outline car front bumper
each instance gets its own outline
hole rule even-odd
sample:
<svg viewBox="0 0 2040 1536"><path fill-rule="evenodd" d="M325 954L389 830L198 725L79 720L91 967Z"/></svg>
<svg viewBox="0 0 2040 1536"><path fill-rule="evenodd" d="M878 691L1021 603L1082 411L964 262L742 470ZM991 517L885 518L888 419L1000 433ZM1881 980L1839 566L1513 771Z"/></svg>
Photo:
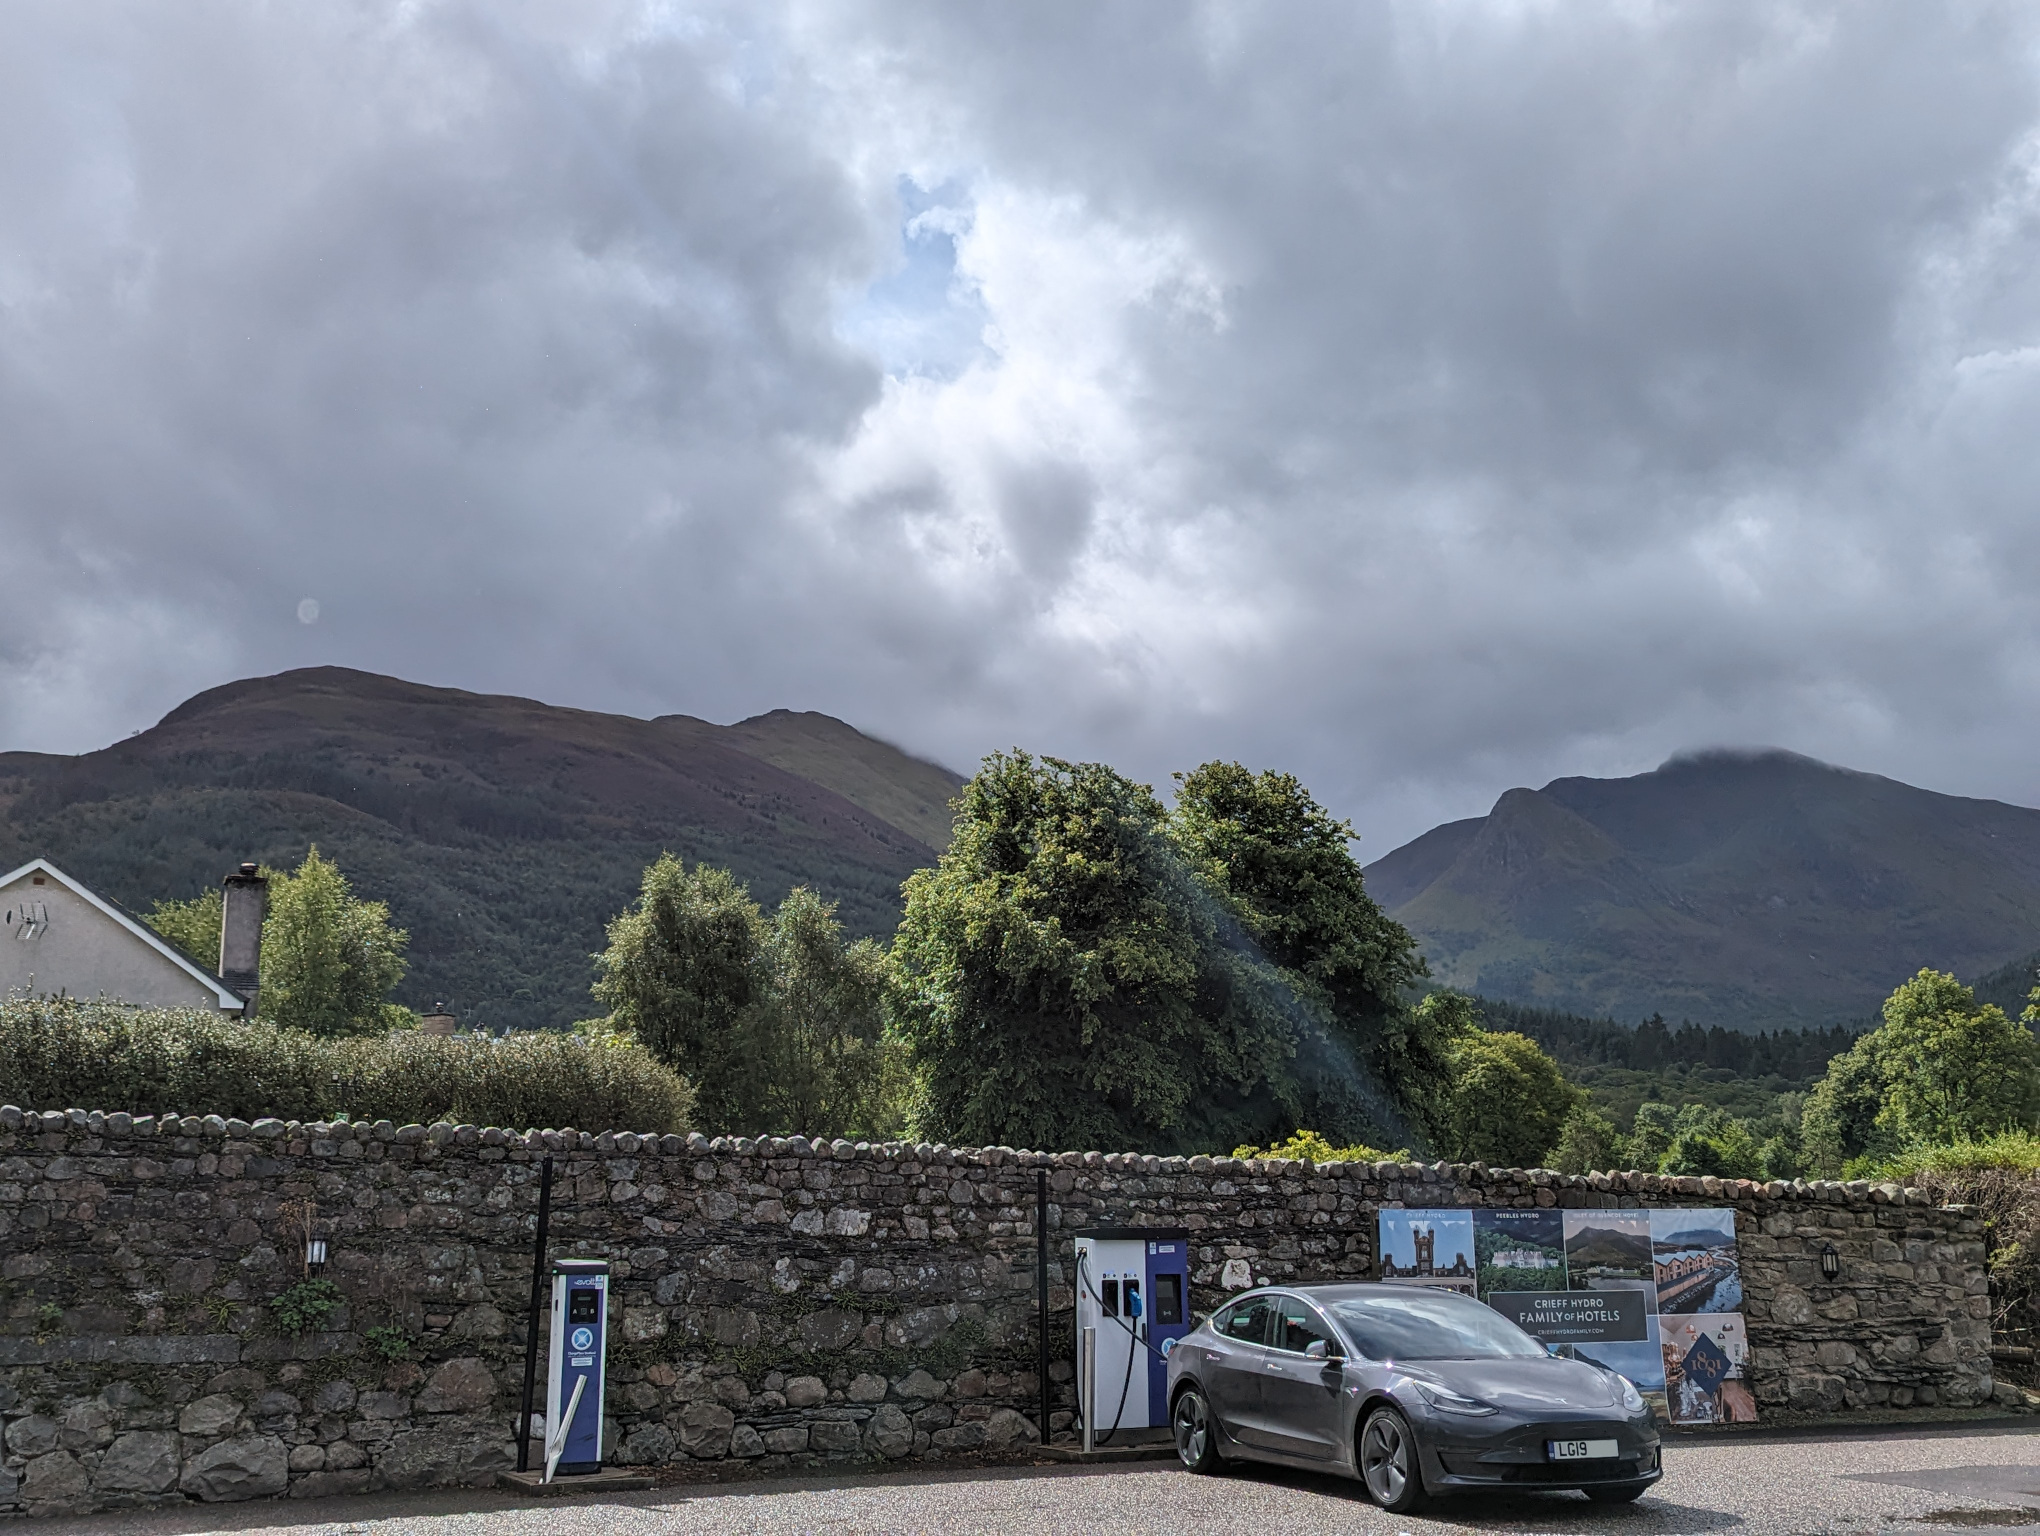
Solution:
<svg viewBox="0 0 2040 1536"><path fill-rule="evenodd" d="M1494 1424L1484 1435L1462 1423L1441 1423L1442 1414L1427 1420L1418 1433L1425 1463L1426 1485L1434 1489L1527 1486L1572 1488L1657 1481L1662 1475L1660 1443L1654 1424L1629 1420L1507 1421ZM1546 1452L1549 1440L1615 1439L1617 1456L1575 1461L1552 1461Z"/></svg>

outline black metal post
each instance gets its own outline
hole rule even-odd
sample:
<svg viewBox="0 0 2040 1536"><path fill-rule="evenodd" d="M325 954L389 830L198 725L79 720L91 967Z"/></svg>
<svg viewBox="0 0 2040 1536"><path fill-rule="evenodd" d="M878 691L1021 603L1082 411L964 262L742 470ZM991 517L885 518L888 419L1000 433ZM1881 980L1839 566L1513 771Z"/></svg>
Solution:
<svg viewBox="0 0 2040 1536"><path fill-rule="evenodd" d="M1050 1319L1048 1271L1048 1176L1045 1169L1037 1172L1037 1276L1039 1339L1038 1375L1040 1395L1039 1418L1040 1443L1046 1447L1050 1439L1049 1323Z"/></svg>
<svg viewBox="0 0 2040 1536"><path fill-rule="evenodd" d="M528 1316L528 1335L518 1441L518 1472L529 1470L529 1444L537 1359L553 1171L553 1159L549 1154L542 1161L538 1219Z"/></svg>

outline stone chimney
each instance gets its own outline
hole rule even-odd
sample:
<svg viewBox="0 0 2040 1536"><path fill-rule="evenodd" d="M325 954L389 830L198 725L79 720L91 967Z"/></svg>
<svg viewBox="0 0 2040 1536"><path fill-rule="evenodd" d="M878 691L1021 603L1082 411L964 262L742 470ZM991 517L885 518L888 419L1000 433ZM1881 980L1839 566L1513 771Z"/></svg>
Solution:
<svg viewBox="0 0 2040 1536"><path fill-rule="evenodd" d="M223 901L219 979L248 1000L243 1017L256 1016L262 930L266 914L267 882L256 863L245 862L223 879Z"/></svg>

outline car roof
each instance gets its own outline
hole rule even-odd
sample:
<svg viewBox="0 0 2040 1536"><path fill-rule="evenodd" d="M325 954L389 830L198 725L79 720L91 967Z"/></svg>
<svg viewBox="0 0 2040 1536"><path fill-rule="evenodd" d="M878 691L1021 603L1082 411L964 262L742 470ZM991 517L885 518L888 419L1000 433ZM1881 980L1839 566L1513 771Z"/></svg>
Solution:
<svg viewBox="0 0 2040 1536"><path fill-rule="evenodd" d="M1256 1297L1283 1294L1295 1294L1314 1301L1329 1302L1387 1293L1406 1295L1413 1289L1421 1289L1473 1301L1477 1299L1462 1292L1442 1287L1414 1287L1382 1282L1305 1282L1290 1284L1271 1284L1256 1287L1227 1298L1225 1305Z"/></svg>

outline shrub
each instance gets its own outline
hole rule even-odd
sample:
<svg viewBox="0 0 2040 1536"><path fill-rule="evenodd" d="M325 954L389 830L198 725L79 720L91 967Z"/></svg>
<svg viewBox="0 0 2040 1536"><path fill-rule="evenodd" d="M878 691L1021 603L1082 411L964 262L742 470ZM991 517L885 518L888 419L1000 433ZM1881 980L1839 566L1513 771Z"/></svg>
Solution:
<svg viewBox="0 0 2040 1536"><path fill-rule="evenodd" d="M1912 1147L1873 1170L1863 1170L1868 1176L1901 1180L1926 1190L1941 1202L1975 1205L1982 1214L1989 1254L1993 1332L1997 1342L2032 1346L2040 1332L2040 1134L2016 1129L1988 1138Z"/></svg>
<svg viewBox="0 0 2040 1536"><path fill-rule="evenodd" d="M1265 1158L1307 1161L1314 1163L1404 1161L1409 1155L1408 1149L1389 1152L1363 1145L1336 1147L1326 1137L1315 1131L1300 1128L1292 1137L1265 1148L1249 1145L1235 1147L1230 1155L1239 1159Z"/></svg>
<svg viewBox="0 0 2040 1536"><path fill-rule="evenodd" d="M545 1032L500 1040L443 1038L406 1030L377 1038L323 1039L263 1022L233 1019L198 1010L143 1010L103 1002L11 999L0 1003L0 1099L41 1108L83 1107L133 1113L210 1113L245 1119L389 1119L402 1124L452 1120L517 1128L567 1126L665 1132L686 1130L693 1101L689 1084L633 1045Z"/></svg>

